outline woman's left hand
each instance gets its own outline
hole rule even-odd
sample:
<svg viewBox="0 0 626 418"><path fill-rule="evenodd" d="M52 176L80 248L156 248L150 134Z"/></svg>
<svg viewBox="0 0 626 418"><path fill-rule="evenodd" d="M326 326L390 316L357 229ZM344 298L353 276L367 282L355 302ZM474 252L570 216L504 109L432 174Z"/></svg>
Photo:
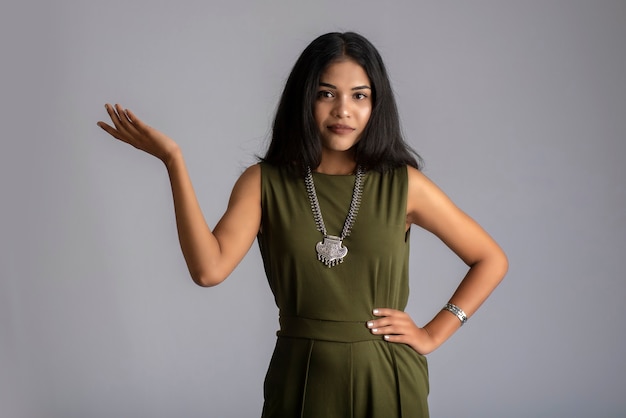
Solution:
<svg viewBox="0 0 626 418"><path fill-rule="evenodd" d="M436 349L438 345L428 332L426 328L421 328L417 326L406 312L387 308L378 308L373 311L374 315L380 317L379 319L371 320L366 323L372 334L384 336L384 339L389 342L407 344L420 354L424 355L430 353Z"/></svg>

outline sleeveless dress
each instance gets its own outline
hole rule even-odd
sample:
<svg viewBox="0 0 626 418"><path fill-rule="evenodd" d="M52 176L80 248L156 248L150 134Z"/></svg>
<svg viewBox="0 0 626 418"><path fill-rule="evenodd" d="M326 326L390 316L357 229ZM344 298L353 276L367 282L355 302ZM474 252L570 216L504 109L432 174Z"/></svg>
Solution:
<svg viewBox="0 0 626 418"><path fill-rule="evenodd" d="M373 319L372 311L376 306L404 310L408 299L408 272L409 234L406 230L407 168L403 167L387 173L367 172L364 178L362 202L350 236L342 242L349 249L343 263L330 268L318 260L315 245L324 238L316 227L303 178L266 163L261 163L262 179L262 227L257 239L261 252L268 281L279 309L280 330L264 384L263 418L408 418L428 418L427 394L429 390L427 360L407 345L387 342L381 336L373 335L366 326L367 321ZM319 203L328 234L339 236L349 207L355 180L355 175L329 175L313 173Z"/></svg>

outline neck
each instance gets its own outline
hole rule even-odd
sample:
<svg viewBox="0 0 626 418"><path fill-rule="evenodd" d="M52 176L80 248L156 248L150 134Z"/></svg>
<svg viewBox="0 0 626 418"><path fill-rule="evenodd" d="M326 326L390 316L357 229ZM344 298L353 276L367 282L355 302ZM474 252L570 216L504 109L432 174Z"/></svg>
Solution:
<svg viewBox="0 0 626 418"><path fill-rule="evenodd" d="M319 166L314 169L313 171L324 174L335 175L347 175L355 173L357 165L353 154L343 153L326 153L322 152L322 159Z"/></svg>

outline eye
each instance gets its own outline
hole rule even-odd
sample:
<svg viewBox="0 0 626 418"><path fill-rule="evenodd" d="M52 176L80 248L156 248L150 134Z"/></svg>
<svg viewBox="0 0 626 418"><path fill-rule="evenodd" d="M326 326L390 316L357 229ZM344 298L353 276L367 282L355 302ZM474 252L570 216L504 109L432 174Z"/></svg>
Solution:
<svg viewBox="0 0 626 418"><path fill-rule="evenodd" d="M326 90L322 90L317 93L317 97L321 99L333 98L334 96L334 94L330 91Z"/></svg>
<svg viewBox="0 0 626 418"><path fill-rule="evenodd" d="M358 100L362 100L367 98L368 96L365 94L361 92L358 92L354 94L354 98Z"/></svg>

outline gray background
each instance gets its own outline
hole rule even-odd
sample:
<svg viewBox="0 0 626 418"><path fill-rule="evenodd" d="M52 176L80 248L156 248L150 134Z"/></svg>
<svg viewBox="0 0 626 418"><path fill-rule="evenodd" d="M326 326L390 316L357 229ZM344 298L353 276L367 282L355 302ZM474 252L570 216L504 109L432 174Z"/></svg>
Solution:
<svg viewBox="0 0 626 418"><path fill-rule="evenodd" d="M222 214L233 182L266 146L272 116L285 79L299 53L316 35L333 30L356 30L367 36L381 51L391 74L408 140L427 160L425 172L499 241L510 257L510 274L476 316L442 348L430 356L432 417L622 417L626 412L625 307L626 189L626 1L265 1L7 1L0 5L1 88L0 221L0 417L259 417L263 378L273 347L278 314L265 281L256 245L230 278L217 288L201 289L190 281L178 246L167 174L160 162L106 136L94 123L105 117L104 102L119 102L181 143L207 221L213 226ZM408 311L422 325L446 302L465 268L436 238L414 228L412 239L412 292Z"/></svg>

